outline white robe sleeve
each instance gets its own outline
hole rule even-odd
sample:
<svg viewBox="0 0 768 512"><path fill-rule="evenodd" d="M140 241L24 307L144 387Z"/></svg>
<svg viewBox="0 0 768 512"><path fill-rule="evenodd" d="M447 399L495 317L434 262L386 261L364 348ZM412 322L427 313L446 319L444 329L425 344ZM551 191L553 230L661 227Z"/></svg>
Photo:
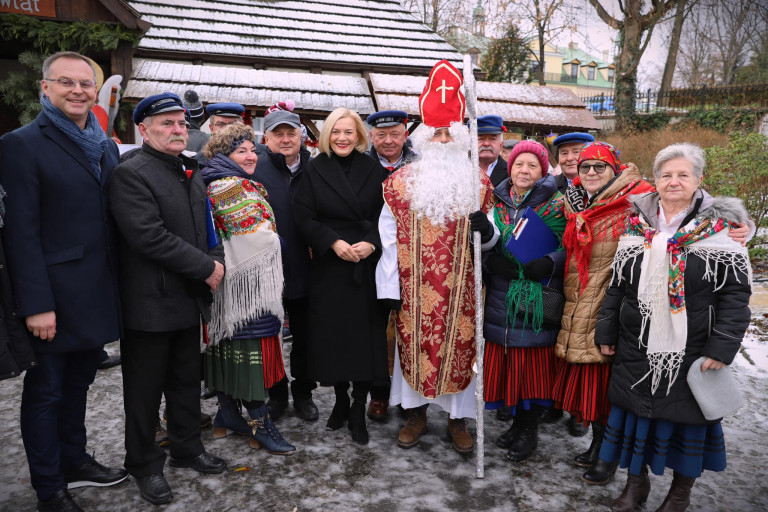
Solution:
<svg viewBox="0 0 768 512"><path fill-rule="evenodd" d="M397 231L395 219L388 205L385 203L382 209L379 220L379 230L382 246L382 254L377 265L375 274L378 299L391 299L400 300L400 289L396 239Z"/></svg>

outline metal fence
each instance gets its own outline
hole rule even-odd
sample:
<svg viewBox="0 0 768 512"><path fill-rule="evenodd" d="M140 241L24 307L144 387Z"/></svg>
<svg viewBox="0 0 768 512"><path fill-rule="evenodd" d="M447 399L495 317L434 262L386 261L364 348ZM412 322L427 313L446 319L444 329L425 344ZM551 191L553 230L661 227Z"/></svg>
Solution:
<svg viewBox="0 0 768 512"><path fill-rule="evenodd" d="M654 92L649 89L644 92L638 92L635 97L635 110L640 113L647 113L659 111L683 112L695 109L714 109L724 107L768 107L768 83L758 83L728 86L720 86L678 89L674 89L666 91ZM602 93L598 95L580 97L590 111L599 114L610 114L615 110L614 97L610 94Z"/></svg>

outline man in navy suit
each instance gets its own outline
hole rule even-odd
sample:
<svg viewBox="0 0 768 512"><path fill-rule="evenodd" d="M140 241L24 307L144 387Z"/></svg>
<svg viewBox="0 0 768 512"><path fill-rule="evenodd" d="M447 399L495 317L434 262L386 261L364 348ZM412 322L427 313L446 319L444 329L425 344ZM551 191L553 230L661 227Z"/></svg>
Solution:
<svg viewBox="0 0 768 512"><path fill-rule="evenodd" d="M34 121L0 138L0 182L7 192L7 210L2 234L19 317L23 317L33 337L33 347L39 364L26 372L21 404L21 431L30 469L31 483L37 494L39 511L80 510L66 489L88 485L111 486L127 478L127 472L98 464L86 451L85 413L88 389L94 379L103 345L120 337L120 311L115 260L115 237L104 186L119 161L118 148L104 133L92 111L97 95L94 69L86 58L74 52L59 52L44 61L41 100L43 110Z"/></svg>

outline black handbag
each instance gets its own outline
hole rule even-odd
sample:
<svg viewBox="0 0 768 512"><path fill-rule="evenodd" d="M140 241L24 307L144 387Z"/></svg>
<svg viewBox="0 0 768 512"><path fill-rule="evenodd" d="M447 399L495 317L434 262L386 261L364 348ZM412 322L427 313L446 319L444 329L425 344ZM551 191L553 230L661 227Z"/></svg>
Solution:
<svg viewBox="0 0 768 512"><path fill-rule="evenodd" d="M552 327L560 327L565 305L565 297L563 292L545 285L542 286L543 324ZM517 317L524 318L526 314L526 306L522 300L518 304Z"/></svg>

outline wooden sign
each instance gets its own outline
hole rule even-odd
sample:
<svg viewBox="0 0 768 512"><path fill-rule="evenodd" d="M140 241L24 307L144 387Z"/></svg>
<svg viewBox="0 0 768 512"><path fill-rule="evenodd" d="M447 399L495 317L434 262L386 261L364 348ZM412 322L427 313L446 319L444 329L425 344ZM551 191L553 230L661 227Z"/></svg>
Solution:
<svg viewBox="0 0 768 512"><path fill-rule="evenodd" d="M55 6L56 0L0 0L0 12L23 14L34 16L56 18L56 13Z"/></svg>

